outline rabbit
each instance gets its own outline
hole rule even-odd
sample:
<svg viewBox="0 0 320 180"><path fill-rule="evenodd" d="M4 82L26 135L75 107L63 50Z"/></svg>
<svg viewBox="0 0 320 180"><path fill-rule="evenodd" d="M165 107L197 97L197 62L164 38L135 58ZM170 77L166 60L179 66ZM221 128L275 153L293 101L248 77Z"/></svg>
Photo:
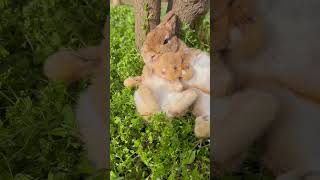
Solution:
<svg viewBox="0 0 320 180"><path fill-rule="evenodd" d="M233 56L239 58L250 57L255 55L257 51L263 48L266 39L265 32L264 33L265 26L263 18L257 10L256 12L256 2L251 0L230 0L228 1L222 0L215 1L215 6L214 37L214 49L218 52L222 53L227 52L232 48L232 53L228 53L229 56ZM232 38L232 43L230 43Z"/></svg>
<svg viewBox="0 0 320 180"><path fill-rule="evenodd" d="M183 50L184 52L182 68L182 81L185 86L198 92L199 95L204 97L198 97L195 103L194 107L196 107L194 113L199 118L195 121L207 124L210 116L210 101L208 93L210 93L210 59L209 55L205 53L198 50L189 48L180 40L175 36L176 17L171 10L165 17L162 23L161 23L154 29L148 33L145 41L142 47L141 54L146 65L151 65L157 63L158 59L158 56L169 52L175 52ZM152 95L152 90L148 89L144 89L144 92L148 90L148 98L144 98L148 100L153 99L152 102L158 102ZM152 106L143 106L147 108L151 107L149 111L153 111ZM141 105L137 104L137 109L141 109ZM135 94L135 95L139 94L139 89ZM204 71L203 73L200 72ZM200 75L204 74L203 76Z"/></svg>
<svg viewBox="0 0 320 180"><path fill-rule="evenodd" d="M179 41L177 37L175 35L176 24L177 18L173 11L169 11L165 16L163 19L163 21L147 34L146 38L143 44L141 49L141 53L144 63L147 64L155 59L156 59L156 55L162 54L168 52L177 52L179 48Z"/></svg>
<svg viewBox="0 0 320 180"><path fill-rule="evenodd" d="M183 64L182 66L183 70L191 70L192 73L182 73L182 83L188 88L196 90L200 96L197 99L193 107L193 112L196 116L195 131L196 136L200 138L207 138L210 134L210 83L210 59L209 55L194 48L189 48L179 39L174 35L175 25L175 15L171 12L169 12L164 19L164 21L148 34L143 46L141 53L146 65L152 64L156 62L159 55L166 53L169 51L174 52L184 49ZM215 88L214 95L217 96L222 96L231 92L233 83L232 73L227 70L224 65L219 68L215 68L213 72L215 74L220 74L220 79L213 80ZM157 104L157 100L152 95L152 90L145 88L144 89L145 94L150 95L145 98L145 100L154 102L151 104ZM144 108L150 108L150 112L158 108L151 108L154 106L144 106ZM218 60L215 64L219 64ZM138 91L135 93L139 93L139 89ZM139 105L137 107L139 110Z"/></svg>
<svg viewBox="0 0 320 180"><path fill-rule="evenodd" d="M318 179L319 160L318 155L319 149L318 144L312 141L312 137L316 137L316 133L320 132L316 122L319 116L318 104L291 92L292 91L274 81L270 80L271 82L254 74L242 75L236 78L257 78L250 81L246 80L242 91L237 90L231 95L223 97L216 97L213 103L215 107L214 112L215 115L213 119L214 127L213 137L215 137L214 159L218 164L223 165L240 157L254 141L259 141L264 150L262 153L265 165L272 170L279 180L286 179ZM239 75L239 71L233 71L237 66L234 67L224 60L228 67L235 75ZM268 62L260 63L261 67L259 70L266 74L266 71L261 69L262 65L266 66ZM308 119L304 118L305 114L310 114L314 116ZM238 67L243 69L244 73L248 66L243 65ZM211 133L203 132L204 136L208 136ZM265 85L257 86L258 82ZM199 128L208 127L200 125ZM235 59L234 64L239 63Z"/></svg>
<svg viewBox="0 0 320 180"><path fill-rule="evenodd" d="M44 72L47 77L53 80L61 80L70 82L78 80L91 74L94 70L98 68L101 59L99 56L101 49L97 46L91 46L93 47L82 48L77 51L60 51L53 54L48 57L44 66Z"/></svg>
<svg viewBox="0 0 320 180"><path fill-rule="evenodd" d="M248 87L261 91L269 93L279 102L279 109L275 118L270 127L266 132L263 138L259 140L262 148L261 154L263 158L263 164L273 172L273 174L277 176L277 180L298 179L296 180L309 179L319 179L320 177L319 171L320 163L320 158L319 154L320 150L320 145L314 141L314 137L320 136L320 126L319 122L320 116L320 104L297 94L296 94L289 89L272 82L268 83L262 82L249 85Z"/></svg>
<svg viewBox="0 0 320 180"><path fill-rule="evenodd" d="M165 112L168 117L173 117L180 116L184 115L187 110L194 102L197 98L197 93L193 90L183 90L183 85L180 81L180 77L182 74L182 61L181 52L177 52L175 53L171 52L160 55L154 63L144 66L143 75L138 77L130 77L124 81L125 87L137 86L139 87L134 96L137 109L140 115L147 117L156 113L161 112Z"/></svg>
<svg viewBox="0 0 320 180"><path fill-rule="evenodd" d="M318 56L318 50L316 49L318 42L314 39L316 31L320 27L315 14L311 13L310 8L316 9L315 2L302 3L298 2L293 2L289 4L284 1L265 1L261 0L257 1L258 7L258 11L267 25L264 30L267 41L266 41L263 49L250 58L233 55L240 49L232 44L240 43L247 38L237 39L232 36L229 48L230 48L224 61L235 74L236 81L240 88L252 87L252 88L270 93L275 97L280 104L280 109L275 119L266 133L264 138L259 141L263 144L263 155L264 163L268 168L272 170L279 180L292 179L320 179L319 173L319 166L320 158L318 155L320 150L318 144L311 140L317 136L320 129L318 122L319 117L318 92L320 87L316 79L318 66L313 59ZM250 36L250 25L245 25L248 36ZM298 27L295 24L303 24ZM291 15L300 16L295 18ZM305 32L309 32L308 36Z"/></svg>
<svg viewBox="0 0 320 180"><path fill-rule="evenodd" d="M93 74L92 84L83 92L82 92L75 108L76 120L79 125L81 139L84 143L85 148L87 151L89 160L97 170L102 169L108 169L109 165L108 144L107 120L106 101L107 86L106 75L107 39L103 39L99 45L80 49L77 51L63 51L57 52L47 58L44 65L44 74L50 79L55 81L59 80L60 81L72 82ZM104 35L106 35L106 30L107 24L106 22L105 27Z"/></svg>
<svg viewBox="0 0 320 180"><path fill-rule="evenodd" d="M320 116L320 104L307 99L292 92L288 89L273 82L262 81L258 83L248 84L246 88L234 92L230 95L225 96L215 97L213 103L214 108L213 111L214 116L213 121L213 135L215 144L214 157L217 167L221 167L229 169L230 165L242 158L240 155L245 153L249 146L254 142L258 142L258 146L262 149L260 153L262 158L262 163L268 168L277 176L277 180L296 179L316 179L320 177L319 174L320 156L318 155L320 151L320 145L314 142L313 137L318 137L320 130L320 124L317 123Z"/></svg>
<svg viewBox="0 0 320 180"><path fill-rule="evenodd" d="M305 4L300 2L293 2L289 4L284 0L278 1L272 1L260 0L255 2L255 10L262 17L260 22L258 18L253 24L243 24L243 33L236 37L232 34L228 47L228 51L223 53L225 63L229 64L231 71L237 74L237 82L239 86L243 86L250 81L259 81L262 79L277 82L297 93L315 100L320 100L320 84L317 79L320 65L317 60L320 56L318 48L320 44L317 40L317 34L320 29L320 24L315 13L318 6L317 1L311 1ZM255 39L260 30L255 30L254 24L261 22L264 25L262 30L265 37L261 49L251 49L253 56L239 56L239 52L244 46L240 44L248 44L247 39ZM237 34L235 30L233 34Z"/></svg>

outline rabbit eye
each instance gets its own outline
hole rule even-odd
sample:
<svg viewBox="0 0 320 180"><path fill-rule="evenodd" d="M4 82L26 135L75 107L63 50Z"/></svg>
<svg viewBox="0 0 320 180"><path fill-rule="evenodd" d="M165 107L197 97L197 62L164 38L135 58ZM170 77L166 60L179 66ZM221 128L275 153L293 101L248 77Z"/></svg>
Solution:
<svg viewBox="0 0 320 180"><path fill-rule="evenodd" d="M166 38L163 43L163 44L167 44L169 42L169 38Z"/></svg>
<svg viewBox="0 0 320 180"><path fill-rule="evenodd" d="M176 69L177 71L178 67L176 65L173 67L175 71Z"/></svg>

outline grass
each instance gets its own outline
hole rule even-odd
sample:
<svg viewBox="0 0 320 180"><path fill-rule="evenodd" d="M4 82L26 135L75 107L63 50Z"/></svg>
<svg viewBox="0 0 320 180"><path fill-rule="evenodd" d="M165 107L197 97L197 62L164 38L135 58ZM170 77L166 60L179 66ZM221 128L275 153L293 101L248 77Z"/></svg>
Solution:
<svg viewBox="0 0 320 180"><path fill-rule="evenodd" d="M72 84L68 86L60 82L54 83L48 81L42 72L43 63L47 56L62 48L75 49L89 45L97 44L102 37L101 33L107 11L105 1L101 0L86 1L82 0L69 1L65 0L40 0L18 1L0 0L0 111L0 179L48 179L52 180L89 178L90 179L101 179L102 173L95 172L89 164L82 146L72 110L80 91L88 84L84 81Z"/></svg>
<svg viewBox="0 0 320 180"><path fill-rule="evenodd" d="M112 179L183 179L209 179L209 168L210 164L209 155L209 143L206 141L200 146L199 142L193 133L194 117L190 115L183 118L176 118L169 120L162 114L155 115L149 124L146 124L140 116L136 112L133 97L134 89L128 89L123 86L123 81L130 76L140 75L143 67L143 62L135 47L134 20L133 8L125 6L119 6L121 7L111 8L111 32L110 36L111 52L111 136L111 147ZM185 26L182 34L182 38L188 45L208 51L208 45L209 37L202 42L197 38L197 34L189 29ZM207 18L203 23L203 29L209 32L209 19Z"/></svg>
<svg viewBox="0 0 320 180"><path fill-rule="evenodd" d="M0 0L0 131L0 179L6 180L19 179L27 180L40 179L58 180L79 179L104 179L105 173L93 171L86 158L74 118L73 109L79 94L87 85L87 80L68 85L60 82L49 82L42 72L43 63L47 56L61 49L75 49L99 43L106 13L105 0L76 0L72 1L62 0L40 0L18 1ZM192 131L194 119L190 114L184 118L167 120L162 113L154 117L151 124L146 125L136 113L133 101L133 90L123 88L122 81L129 76L141 74L142 62L141 58L134 47L133 13L131 8L123 6L111 10L111 90L112 94L111 105L111 125L112 140L111 149L112 171L111 176L115 179L121 177L127 179L157 178L170 179L208 179L209 173L209 154L208 141L200 146ZM205 51L209 49L209 33L203 33L199 41L197 34L185 27L181 35L184 41L190 46L199 48ZM207 17L201 26L203 32L208 32L209 21ZM261 176L259 171L248 178L255 179ZM256 172L249 168L253 165L247 165L245 172ZM240 179L233 175L224 179Z"/></svg>
<svg viewBox="0 0 320 180"><path fill-rule="evenodd" d="M121 6L111 9L111 32L110 36L111 52L111 123L111 160L112 166L111 179L200 179L209 179L210 166L209 151L209 144L206 140L200 147L199 142L195 137L193 133L194 117L190 114L183 118L168 119L162 114L155 115L147 125L143 120L136 112L133 97L134 89L128 89L123 86L123 82L127 77L132 76L140 75L143 66L143 62L135 47L134 20L134 16L132 8L125 6ZM253 152L250 153L250 157L244 161L238 173L223 174L219 179L226 180L269 180L274 179L267 170L261 167L254 148L252 148ZM199 29L200 35L187 27L183 26L180 36L190 47L195 47L209 52L209 29L210 25L208 15ZM165 15L164 10L161 15Z"/></svg>

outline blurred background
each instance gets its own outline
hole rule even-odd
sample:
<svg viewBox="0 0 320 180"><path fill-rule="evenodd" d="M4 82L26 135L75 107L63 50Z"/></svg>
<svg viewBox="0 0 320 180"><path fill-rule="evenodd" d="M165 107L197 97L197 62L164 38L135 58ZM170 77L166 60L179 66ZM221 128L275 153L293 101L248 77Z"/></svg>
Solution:
<svg viewBox="0 0 320 180"><path fill-rule="evenodd" d="M76 0L72 1L62 0L38 0L20 1L0 0L0 7L0 137L0 179L62 179L101 178L101 173L95 171L89 164L80 139L73 112L73 107L78 97L80 91L84 89L89 83L85 80L67 85L61 82L49 82L42 72L44 60L51 54L62 49L74 49L98 44L102 38L102 32L107 12L107 5L105 0Z"/></svg>

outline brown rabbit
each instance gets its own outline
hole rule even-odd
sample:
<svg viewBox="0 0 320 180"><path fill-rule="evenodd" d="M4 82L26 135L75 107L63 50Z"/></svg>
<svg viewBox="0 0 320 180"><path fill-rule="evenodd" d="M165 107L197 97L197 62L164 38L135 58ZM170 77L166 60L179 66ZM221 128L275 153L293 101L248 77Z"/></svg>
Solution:
<svg viewBox="0 0 320 180"><path fill-rule="evenodd" d="M320 132L316 122L320 117L318 105L294 94L284 88L279 87L277 84L264 82L260 81L260 85L256 84L252 84L250 89L239 91L230 96L220 97L216 97L214 103L214 110L215 118L213 118L214 127L215 131L213 133L215 143L214 156L216 162L221 165L225 165L237 158L248 149L251 144L265 134L265 154L267 166L277 175L284 174L278 179L301 179L305 177L309 179L318 179L317 173L319 169L318 163L320 162L317 153L320 149L318 144L313 142L311 133L316 134ZM304 114L313 114L312 118L304 118ZM201 135L207 136L211 134L204 130ZM209 122L207 125L199 125L200 130L208 126ZM307 122L313 127L305 126Z"/></svg>
<svg viewBox="0 0 320 180"><path fill-rule="evenodd" d="M232 54L238 51L237 46L230 46L230 57L224 61L230 65L230 69L235 73L236 80L242 87L249 87L272 94L279 102L280 108L275 120L273 121L262 142L264 145L264 157L267 167L273 170L275 175L279 175L277 179L285 180L320 179L319 171L320 163L319 155L320 147L316 142L312 141L313 137L319 136L320 125L318 121L320 117L320 109L319 104L305 98L310 97L319 100L319 84L316 78L319 67L314 61L314 57L319 56L319 51L314 47L320 45L314 38L318 32L314 29L319 29L319 24L312 18L315 14L308 14L309 10L303 8L307 7L311 8L315 5L312 3L303 4L300 2L289 4L282 0L273 2L271 9L267 1L257 1L260 5L258 9L261 16L263 16L265 23L270 25L264 29L269 42L265 46L264 51L257 52L256 56L249 59ZM249 38L254 38L255 34L250 33L250 31L257 33L248 24L244 29ZM241 40L235 40L231 39L231 44L236 43L242 43ZM292 91L300 93L307 97L303 97L293 93ZM300 16L296 18L292 18L292 14ZM295 13L290 13L293 9L297 9ZM287 21L290 19L295 19L298 21ZM223 148L223 144L220 144L220 148ZM221 163L227 159L221 159ZM302 23L305 25L295 26ZM305 32L310 32L307 36ZM219 145L217 141L217 149Z"/></svg>
<svg viewBox="0 0 320 180"><path fill-rule="evenodd" d="M46 76L53 80L57 80L72 81L78 80L88 75L94 71L99 65L101 61L101 57L99 57L101 50L100 46L92 46L94 47L83 48L76 51L60 51L48 57L44 66L44 72Z"/></svg>
<svg viewBox="0 0 320 180"><path fill-rule="evenodd" d="M168 52L176 52L179 48L179 44L178 39L175 35L176 21L176 15L174 15L173 11L171 11L167 13L167 14L164 18L162 23L160 23L157 27L147 34L146 40L145 41L141 49L141 54L145 63L147 64L153 60L156 59L156 55L162 54Z"/></svg>
<svg viewBox="0 0 320 180"><path fill-rule="evenodd" d="M253 142L259 140L262 146L263 163L277 175L279 180L300 179L318 179L320 156L316 153L320 151L320 145L312 141L312 137L319 135L320 126L317 122L320 117L320 105L295 94L273 82L264 82L250 84L250 89L247 89L235 92L230 96L215 97L213 102L214 110L213 109L214 116L213 120L214 128L213 137L216 145L214 150L215 160L218 166L230 168L229 163L231 163L240 158L240 154L244 153ZM206 126L200 124L198 127L204 129Z"/></svg>
<svg viewBox="0 0 320 180"><path fill-rule="evenodd" d="M239 77L239 84L243 84L249 81L254 81L260 79L266 79L280 83L289 88L295 92L317 100L320 99L320 85L317 80L319 65L316 60L320 55L318 50L319 42L313 37L317 36L317 31L320 27L316 18L308 13L312 12L307 8L314 9L316 8L313 3L307 4L303 4L295 3L285 6L285 2L279 1L275 2L271 2L263 0L259 0L249 4L249 13L253 8L253 12L257 14L256 18L254 23L243 24L241 27L232 29L231 40L228 44L229 50L225 53L227 58L224 61L232 67L232 71L237 73L237 77ZM291 13L295 7L300 13ZM262 48L245 48L252 46L258 47L260 43ZM259 34L264 34L261 42L259 39ZM220 33L226 32L226 29L221 29ZM297 26L298 21L304 25ZM297 19L297 22L290 21L288 20ZM216 39L223 36L215 35ZM217 28L222 26L215 25ZM259 26L260 22L263 25ZM227 1L220 1L223 3Z"/></svg>
<svg viewBox="0 0 320 180"><path fill-rule="evenodd" d="M158 56L156 61L151 64L145 66L143 71L143 75L139 77L129 78L125 80L124 84L128 87L138 85L139 89L135 93L135 101L137 108L138 112L143 116L149 116L161 111L165 112L169 117L185 115L184 114L186 111L193 103L197 97L197 93L193 90L187 90L183 91L183 86L180 80L182 73L182 67L181 69L182 59L181 52L174 53L170 52Z"/></svg>
<svg viewBox="0 0 320 180"><path fill-rule="evenodd" d="M44 73L52 80L75 81L91 74L93 75L92 83L85 92L82 93L76 107L76 119L79 125L81 136L88 154L89 159L97 169L108 169L108 147L107 136L106 99L107 88L106 85L106 73L107 43L105 38L100 45L81 49L77 51L66 51L58 52L50 56L46 61L44 67Z"/></svg>
<svg viewBox="0 0 320 180"><path fill-rule="evenodd" d="M214 48L218 51L225 52L223 51L232 49L232 52L228 54L229 56L240 57L250 57L256 55L258 50L259 50L264 46L265 40L265 30L264 21L262 17L257 10L257 2L250 0L231 0L227 1L223 0L218 0L214 2L215 4L215 9L216 13L214 25Z"/></svg>
<svg viewBox="0 0 320 180"><path fill-rule="evenodd" d="M197 91L201 94L203 93L205 97L199 99L194 107L200 107L195 109L196 116L202 117L200 122L208 123L207 119L208 120L210 108L210 102L208 93L210 93L210 59L207 55L202 53L198 50L189 48L180 40L175 36L175 28L176 18L172 11L165 16L164 21L148 34L143 46L141 53L145 61L146 65L156 64L159 58L157 57L168 52L175 52L183 50L184 51L182 67L182 75L184 83L188 88L193 89ZM199 66L197 70L196 76L194 76L194 67L190 66L190 63L199 62L192 59L203 59L205 63L204 64L206 69L202 74L201 71L202 65ZM157 100L152 95L152 90L144 87L143 86L144 92L149 92L141 96L148 100L152 99L152 104L156 104ZM137 109L143 109L148 112L149 112L156 108L151 108L148 111L148 107L153 107L151 106L142 106L139 104L147 104L147 102L137 104ZM132 79L131 79L133 83L137 79ZM139 95L139 90L135 93ZM205 74L203 77L198 75ZM142 102L144 98L140 98ZM197 58L199 57L205 57L203 58ZM151 95L146 97L145 95ZM202 106L206 106L202 108Z"/></svg>
<svg viewBox="0 0 320 180"><path fill-rule="evenodd" d="M261 93L254 91L246 91L230 96L225 96L232 92L225 89L233 89L230 87L221 87L224 86L232 86L232 75L221 61L214 61L214 73L215 77L214 82L214 87L221 90L216 95L217 97L213 103L219 109L215 113L214 123L217 130L213 135L217 137L214 141L221 145L217 147L217 161L226 159L230 156L236 155L244 151L259 137L263 134L270 123L274 120L277 104L272 96L265 93ZM192 112L197 116L195 126L195 133L197 137L202 138L210 137L210 95L199 91L197 92L201 94L196 101ZM197 59L198 55L205 55L191 48L185 52L185 55L190 56L189 64L192 69L193 67L191 62ZM205 58L199 58L204 60L204 62L210 62L210 57ZM254 132L247 130L254 127ZM205 67L210 68L210 64L207 63ZM234 109L236 106L240 106L243 108ZM197 76L197 70L192 72ZM245 124L249 124L253 126L242 126ZM203 73L209 76L211 74ZM212 91L215 95L215 89ZM157 58L153 61L157 62ZM150 89L150 94L153 92ZM211 84L208 82L204 84ZM262 104L258 102L265 102ZM151 102L157 102L155 100ZM244 136L240 136L241 133ZM232 148L231 145L235 145Z"/></svg>

